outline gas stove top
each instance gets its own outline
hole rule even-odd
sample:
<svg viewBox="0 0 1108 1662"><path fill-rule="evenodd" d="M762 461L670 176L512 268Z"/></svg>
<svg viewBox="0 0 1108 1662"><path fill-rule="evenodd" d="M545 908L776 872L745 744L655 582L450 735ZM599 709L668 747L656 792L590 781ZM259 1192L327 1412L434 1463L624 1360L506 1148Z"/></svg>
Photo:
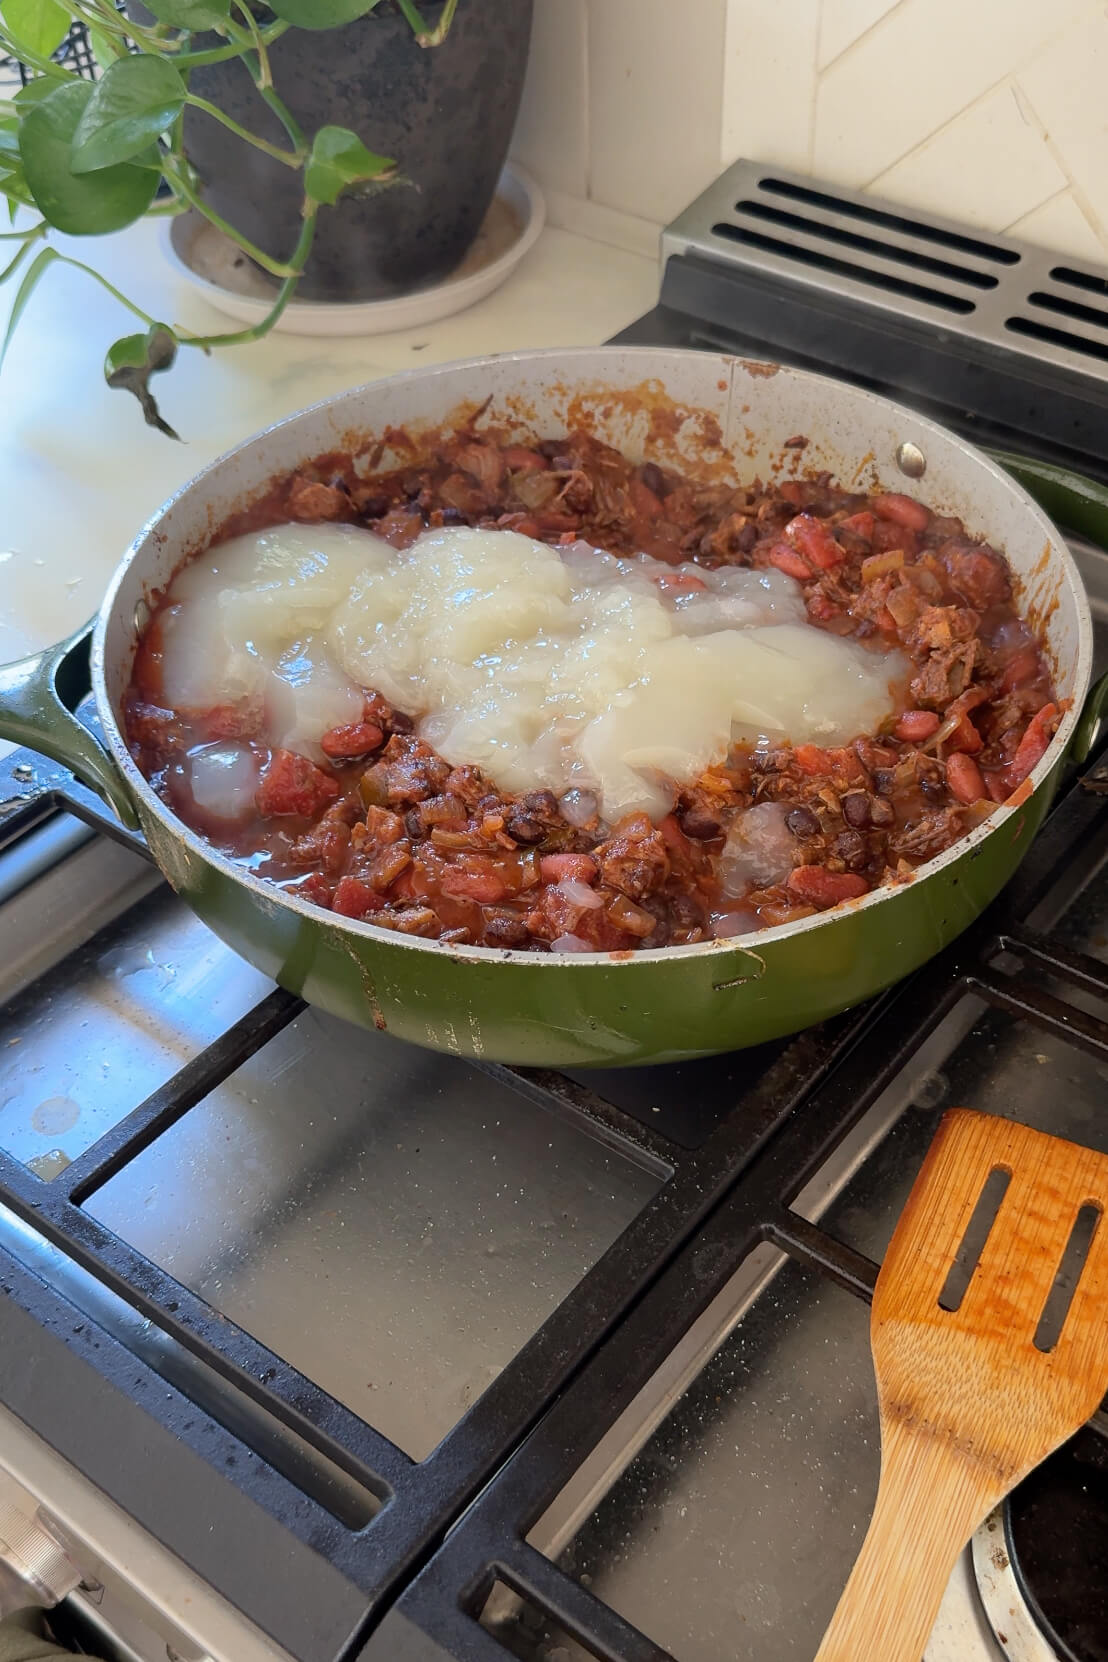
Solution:
<svg viewBox="0 0 1108 1662"><path fill-rule="evenodd" d="M231 955L171 894L132 839L63 770L23 752L0 762L0 918L0 1517L0 1555L36 1588L68 1643L114 1660L469 1662L801 1661L812 1656L861 1540L875 1494L879 1453L866 1304L882 1252L943 1109L963 1102L1108 1151L1102 1103L1108 1070L1108 760L1073 777L1019 875L990 914L935 963L872 1005L789 1042L683 1067L568 1075L476 1065L415 1050L309 1010ZM830 367L926 407L977 438L1106 473L1097 437L1108 357L1108 277L1091 271L1053 277L1044 256L742 163L667 232L661 304L622 338L709 346ZM926 1662L1104 1659L1105 1448L1099 1419L984 1528L953 1579ZM1108 668L1108 555L1073 539L1095 614L1098 674ZM15 1596L0 1567L0 1610Z"/></svg>

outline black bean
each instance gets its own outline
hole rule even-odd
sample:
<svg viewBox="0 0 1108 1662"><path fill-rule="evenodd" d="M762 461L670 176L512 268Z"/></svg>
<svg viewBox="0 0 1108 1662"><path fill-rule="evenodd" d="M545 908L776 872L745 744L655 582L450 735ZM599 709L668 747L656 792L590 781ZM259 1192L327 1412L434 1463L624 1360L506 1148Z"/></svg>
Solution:
<svg viewBox="0 0 1108 1662"><path fill-rule="evenodd" d="M546 828L542 822L537 819L523 815L514 815L508 817L505 823L505 830L516 842L526 845L532 845L543 841L546 835Z"/></svg>
<svg viewBox="0 0 1108 1662"><path fill-rule="evenodd" d="M819 832L820 826L819 820L811 810L803 806L798 806L790 811L786 819L786 825L794 836L803 837L813 836Z"/></svg>
<svg viewBox="0 0 1108 1662"><path fill-rule="evenodd" d="M711 840L719 837L722 833L722 827L719 820L704 808L690 807L679 818L680 827L686 836L694 840Z"/></svg>
<svg viewBox="0 0 1108 1662"><path fill-rule="evenodd" d="M747 553L751 551L758 539L757 527L753 521L747 520L738 534L735 544L740 552Z"/></svg>
<svg viewBox="0 0 1108 1662"><path fill-rule="evenodd" d="M552 792L544 789L527 793L522 800L522 805L531 814L541 815L548 818L556 818L560 814L557 800Z"/></svg>
<svg viewBox="0 0 1108 1662"><path fill-rule="evenodd" d="M851 869L855 869L864 864L867 856L867 849L865 839L858 830L848 829L837 835L834 841L834 853Z"/></svg>
<svg viewBox="0 0 1108 1662"><path fill-rule="evenodd" d="M404 816L405 826L408 836L414 840L420 840L425 834L426 829L418 809L408 809Z"/></svg>
<svg viewBox="0 0 1108 1662"><path fill-rule="evenodd" d="M871 809L869 797L865 791L852 791L843 796L841 803L843 817L849 826L858 829L863 829L871 822Z"/></svg>
<svg viewBox="0 0 1108 1662"><path fill-rule="evenodd" d="M440 510L442 523L445 526L467 525L469 523L466 515L457 508L452 506L446 506Z"/></svg>
<svg viewBox="0 0 1108 1662"><path fill-rule="evenodd" d="M382 517L389 511L390 503L389 498L383 494L379 494L362 499L360 506L360 512L365 519L378 519Z"/></svg>
<svg viewBox="0 0 1108 1662"><path fill-rule="evenodd" d="M388 726L391 732L399 734L410 734L414 732L414 723L411 718L402 712L393 711L388 720Z"/></svg>
<svg viewBox="0 0 1108 1662"><path fill-rule="evenodd" d="M873 774L875 790L882 795L890 795L895 783L895 775L892 770L878 769Z"/></svg>
<svg viewBox="0 0 1108 1662"><path fill-rule="evenodd" d="M507 915L495 915L487 919L484 930L485 943L492 946L515 947L526 945L529 939L529 932L525 924L521 919Z"/></svg>
<svg viewBox="0 0 1108 1662"><path fill-rule="evenodd" d="M645 462L640 469L640 477L644 485L659 499L663 499L667 493L667 483L661 470L653 462Z"/></svg>

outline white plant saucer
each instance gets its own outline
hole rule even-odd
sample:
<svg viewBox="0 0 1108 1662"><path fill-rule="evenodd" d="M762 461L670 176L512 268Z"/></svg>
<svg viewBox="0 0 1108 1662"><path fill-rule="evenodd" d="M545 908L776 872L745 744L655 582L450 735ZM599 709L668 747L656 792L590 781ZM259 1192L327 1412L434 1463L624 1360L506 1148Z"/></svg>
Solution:
<svg viewBox="0 0 1108 1662"><path fill-rule="evenodd" d="M537 186L522 169L510 164L503 170L495 196L475 242L458 268L442 282L406 295L372 301L332 302L293 299L274 327L276 332L308 336L367 336L418 327L459 312L488 295L506 279L537 240L545 221L545 201ZM259 269L239 248L193 209L164 222L161 231L163 248L171 264L223 314L249 324L260 322L269 311L278 281Z"/></svg>

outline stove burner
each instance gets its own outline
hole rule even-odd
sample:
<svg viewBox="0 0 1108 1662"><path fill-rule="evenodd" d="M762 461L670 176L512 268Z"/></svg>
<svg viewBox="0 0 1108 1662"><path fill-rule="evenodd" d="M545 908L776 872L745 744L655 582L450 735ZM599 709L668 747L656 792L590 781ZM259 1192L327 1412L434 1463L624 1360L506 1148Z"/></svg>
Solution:
<svg viewBox="0 0 1108 1662"><path fill-rule="evenodd" d="M974 1565L985 1609L997 1637L1011 1662L1108 1662L1108 1442L1100 1430L1087 1427L1030 1475L987 1521L973 1541Z"/></svg>
<svg viewBox="0 0 1108 1662"><path fill-rule="evenodd" d="M1027 1601L1062 1662L1108 1662L1108 1444L1097 1430L1087 1427L1027 1478L1007 1502L1006 1533L1016 1574Z"/></svg>

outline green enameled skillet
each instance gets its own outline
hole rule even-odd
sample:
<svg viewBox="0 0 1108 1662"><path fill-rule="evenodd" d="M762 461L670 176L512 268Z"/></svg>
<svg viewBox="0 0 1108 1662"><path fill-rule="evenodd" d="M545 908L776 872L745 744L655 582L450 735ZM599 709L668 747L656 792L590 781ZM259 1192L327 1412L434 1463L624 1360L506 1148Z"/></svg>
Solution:
<svg viewBox="0 0 1108 1662"><path fill-rule="evenodd" d="M274 425L212 465L171 499L140 533L110 583L91 642L92 684L107 744L103 750L67 710L55 683L70 643L0 672L0 734L60 760L109 801L125 822L140 825L157 863L175 890L221 938L281 984L335 1014L435 1049L512 1063L563 1066L675 1061L750 1045L803 1028L864 1000L921 964L970 924L1012 875L1046 813L1065 761L1086 754L1105 686L1090 694L1092 633L1089 604L1066 544L1034 496L1071 527L1108 543L1108 497L1093 484L1013 458L992 459L921 416L863 390L801 371L698 352L608 348L516 354L402 374L341 395ZM231 513L257 497L271 479L328 450L368 449L390 428L436 428L487 405L481 417L527 436L585 426L629 455L721 476L770 477L824 469L861 489L915 490L933 509L954 514L1005 551L1018 581L1021 610L1042 629L1067 713L1046 755L1013 799L950 851L921 867L914 880L825 914L746 937L626 955L547 955L438 944L339 918L258 881L181 823L151 789L130 758L120 728L121 703L150 598ZM799 434L809 439L803 450L784 443Z"/></svg>

